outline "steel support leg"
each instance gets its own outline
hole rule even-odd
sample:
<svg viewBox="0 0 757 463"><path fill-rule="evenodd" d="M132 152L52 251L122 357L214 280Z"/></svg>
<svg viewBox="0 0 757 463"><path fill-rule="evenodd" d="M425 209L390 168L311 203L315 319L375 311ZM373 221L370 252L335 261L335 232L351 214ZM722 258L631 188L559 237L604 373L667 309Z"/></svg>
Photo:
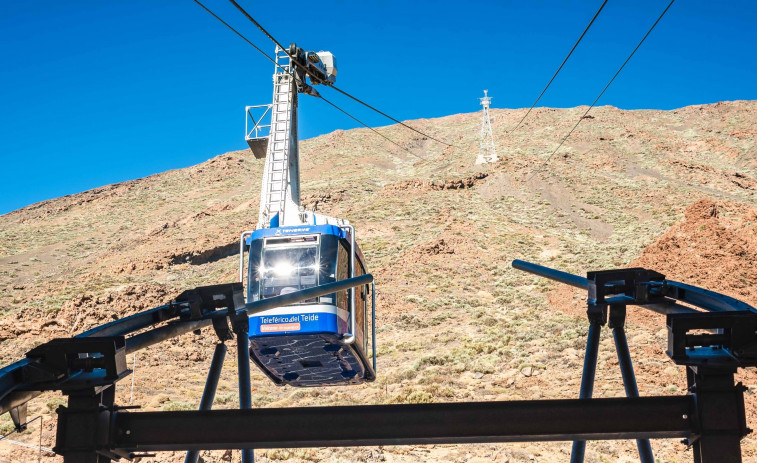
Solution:
<svg viewBox="0 0 757 463"><path fill-rule="evenodd" d="M96 414L97 410L112 407L114 403L115 393L115 385L112 385L101 391L89 390L76 391L69 394L67 408L70 414L59 416L55 452L63 455L63 463L110 463L114 459L92 450L79 450L83 448L93 448L91 444L95 441L98 429L101 425Z"/></svg>
<svg viewBox="0 0 757 463"><path fill-rule="evenodd" d="M592 320L589 327L582 377L579 399L588 399L592 397L597 361L600 337L601 329L601 323L597 321ZM584 459L585 447L586 441L574 441L571 454L571 463L582 463Z"/></svg>
<svg viewBox="0 0 757 463"><path fill-rule="evenodd" d="M199 410L210 410L215 397L216 390L219 380L227 348L224 343L218 343L215 348L208 375L199 408ZM185 463L197 463L199 456L199 451L191 450L186 453Z"/></svg>
<svg viewBox="0 0 757 463"><path fill-rule="evenodd" d="M250 359L249 346L249 339L247 332L241 333L237 332L237 353L239 384L239 397L240 409L252 409L251 396ZM254 453L253 449L242 449L242 463L254 463Z"/></svg>
<svg viewBox="0 0 757 463"><path fill-rule="evenodd" d="M695 463L742 463L740 440L751 431L746 425L743 393L746 388L740 383L734 384L734 370L690 366L687 370L687 377L690 389L695 395L699 417L700 429L700 435L692 444Z"/></svg>
<svg viewBox="0 0 757 463"><path fill-rule="evenodd" d="M625 391L627 397L632 398L636 398L640 396L638 390L631 358L624 327L626 308L625 306L610 306L610 321L609 325L612 330L617 354ZM649 439L637 439L637 446L641 463L654 463L654 458Z"/></svg>

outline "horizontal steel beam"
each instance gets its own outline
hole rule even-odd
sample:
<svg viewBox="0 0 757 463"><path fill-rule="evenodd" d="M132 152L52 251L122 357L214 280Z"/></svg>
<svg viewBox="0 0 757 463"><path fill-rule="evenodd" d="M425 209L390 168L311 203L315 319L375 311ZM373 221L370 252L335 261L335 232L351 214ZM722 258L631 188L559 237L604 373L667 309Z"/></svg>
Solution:
<svg viewBox="0 0 757 463"><path fill-rule="evenodd" d="M516 269L544 277L572 286L582 289L588 289L588 282L587 278L554 269L518 259L512 260L512 267Z"/></svg>
<svg viewBox="0 0 757 463"><path fill-rule="evenodd" d="M670 438L690 437L695 434L695 406L693 396L660 397L423 404L199 411L157 412L139 412L117 411L113 421L111 448L132 451L200 450L254 448L324 447L461 443Z"/></svg>
<svg viewBox="0 0 757 463"><path fill-rule="evenodd" d="M516 269L582 289L588 289L588 279L580 276L525 261L516 259L512 261L512 267ZM676 303L672 298L662 302L640 304L639 306L652 311L663 314L680 313L700 313L696 309ZM636 305L632 298L615 300L616 303L632 304ZM688 286L686 288L707 291L694 287ZM671 282L676 285L682 285L681 283ZM739 301L729 298L736 303L740 303ZM708 293L717 294L708 291Z"/></svg>

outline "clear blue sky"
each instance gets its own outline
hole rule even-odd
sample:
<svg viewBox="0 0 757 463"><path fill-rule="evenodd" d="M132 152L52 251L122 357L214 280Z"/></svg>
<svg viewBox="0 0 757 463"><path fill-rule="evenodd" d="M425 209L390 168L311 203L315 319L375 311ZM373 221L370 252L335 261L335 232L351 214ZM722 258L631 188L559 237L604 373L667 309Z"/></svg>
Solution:
<svg viewBox="0 0 757 463"><path fill-rule="evenodd" d="M270 103L273 65L190 0L114 0L42 1L3 0L0 4L0 155L3 171L0 187L0 214L42 200L198 163L226 151L244 148L244 105ZM391 0L314 2L240 1L282 43L295 42L307 49L333 51L339 62L337 85L402 120L433 117L477 111L482 89L489 88L494 107L529 107L597 9L602 0L414 1ZM678 0L600 102L624 108L669 108L734 99L757 99L757 1ZM666 5L668 0L611 0L538 106L567 107L590 103ZM307 96L301 97L301 138L358 126L355 122L320 101ZM206 0L206 4L271 55L274 46L225 0ZM390 122L326 88L322 93L372 126L383 126Z"/></svg>

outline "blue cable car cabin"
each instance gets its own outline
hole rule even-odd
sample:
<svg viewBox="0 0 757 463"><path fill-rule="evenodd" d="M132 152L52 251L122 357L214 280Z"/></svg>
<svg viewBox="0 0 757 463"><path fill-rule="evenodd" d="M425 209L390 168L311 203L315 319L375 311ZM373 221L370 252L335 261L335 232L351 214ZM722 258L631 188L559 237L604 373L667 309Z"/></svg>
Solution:
<svg viewBox="0 0 757 463"><path fill-rule="evenodd" d="M250 317L250 353L252 359L270 379L279 385L287 384L300 387L357 384L375 379L375 371L368 358L369 347L375 352L372 336L375 308L368 312L368 298L372 296L370 285L308 300L297 304L265 311ZM363 256L354 240L354 230L351 226L346 229L333 225L279 227L262 229L252 232L244 242L249 250L247 277L247 301L255 301L365 274Z"/></svg>

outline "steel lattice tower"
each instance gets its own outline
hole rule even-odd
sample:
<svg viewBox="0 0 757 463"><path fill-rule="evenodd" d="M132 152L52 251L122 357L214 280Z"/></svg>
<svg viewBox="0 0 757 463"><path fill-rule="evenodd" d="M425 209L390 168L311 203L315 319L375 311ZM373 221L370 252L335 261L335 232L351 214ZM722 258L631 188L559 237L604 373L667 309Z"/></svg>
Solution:
<svg viewBox="0 0 757 463"><path fill-rule="evenodd" d="M492 99L488 95L488 90L484 90L484 97L479 99L483 108L483 112L482 125L480 137L480 147L478 156L475 164L480 164L490 162L496 162L498 159L494 143L489 113L489 107Z"/></svg>

